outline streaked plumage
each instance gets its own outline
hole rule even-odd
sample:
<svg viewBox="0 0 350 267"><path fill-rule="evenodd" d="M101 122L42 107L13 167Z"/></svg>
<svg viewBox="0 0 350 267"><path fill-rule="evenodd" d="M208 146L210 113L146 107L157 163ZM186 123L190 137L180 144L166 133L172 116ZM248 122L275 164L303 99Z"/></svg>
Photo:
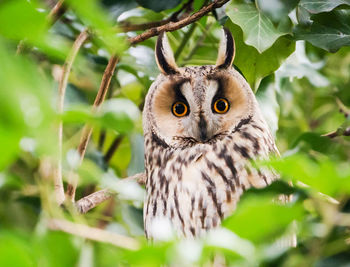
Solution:
<svg viewBox="0 0 350 267"><path fill-rule="evenodd" d="M145 164L147 177L146 186L147 195L144 206L144 220L146 236L151 239L155 236L153 224L157 218L168 218L179 236L197 236L214 227L218 226L223 218L232 214L242 193L250 187L264 187L277 177L272 172L262 169L258 170L251 166L250 159L265 158L271 153L278 153L274 140L260 111L254 94L245 80L231 65L234 57L234 41L227 29L223 36L216 65L208 66L177 68L165 34L161 34L157 42L156 57L159 68L162 72L151 86L146 98L143 119L145 142ZM214 107L221 98L229 102L229 110L223 114L216 113ZM188 108L186 115L179 117L174 114L174 103L185 103L177 110L185 112L184 107ZM224 110L224 102L221 102L219 107Z"/></svg>

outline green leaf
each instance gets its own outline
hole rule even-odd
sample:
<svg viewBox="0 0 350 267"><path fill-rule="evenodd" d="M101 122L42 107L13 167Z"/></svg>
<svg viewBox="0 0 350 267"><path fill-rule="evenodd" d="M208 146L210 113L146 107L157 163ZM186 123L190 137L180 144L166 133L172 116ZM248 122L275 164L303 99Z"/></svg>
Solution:
<svg viewBox="0 0 350 267"><path fill-rule="evenodd" d="M11 0L0 4L0 35L10 39L19 40L24 40L25 42L38 47L43 50L48 54L60 58L64 58L68 50L66 43L63 39L56 35L54 35L48 31L49 24L46 18L46 13L38 12L39 6L35 5L36 1Z"/></svg>
<svg viewBox="0 0 350 267"><path fill-rule="evenodd" d="M103 44L104 44L111 54L119 54L126 49L127 46L125 36L116 35L117 31L112 21L112 18L108 16L107 12L101 6L98 1L94 0L70 0L66 2L76 13L80 19L84 22L84 26L89 27L93 33L97 33L98 41L102 40Z"/></svg>
<svg viewBox="0 0 350 267"><path fill-rule="evenodd" d="M312 20L310 19L311 17L311 13L309 12L304 8L299 5L296 10L296 14L297 18L299 24L302 25L308 26L312 24Z"/></svg>
<svg viewBox="0 0 350 267"><path fill-rule="evenodd" d="M288 14L291 11L296 7L299 1L300 0L271 0L267 1L261 0L257 0L257 4L259 9L273 21L278 22L284 19Z"/></svg>
<svg viewBox="0 0 350 267"><path fill-rule="evenodd" d="M77 265L78 257L78 250L79 246L76 242L74 243L71 235L66 233L60 232L53 232L49 231L42 235L36 236L32 242L32 248L35 252L37 262L45 266L55 267L64 266L73 266Z"/></svg>
<svg viewBox="0 0 350 267"><path fill-rule="evenodd" d="M285 34L285 33L278 31L267 16L259 11L253 4L236 4L233 2L231 2L226 9L227 14L232 22L240 26L243 32L244 39L246 44L253 46L261 53L271 47L279 37Z"/></svg>
<svg viewBox="0 0 350 267"><path fill-rule="evenodd" d="M225 26L229 28L234 36L235 40L236 50L236 55L234 61L234 65L238 67L240 71L241 71L253 90L256 91L259 85L262 78L267 76L271 74L278 69L284 60L294 51L295 47L295 42L286 37L281 37L276 41L274 45L264 52L260 53L253 47L246 45L243 41L243 37L241 29L237 26L230 22L227 22Z"/></svg>
<svg viewBox="0 0 350 267"><path fill-rule="evenodd" d="M135 252L125 251L124 257L123 258L126 262L132 266L145 266L149 267L154 266L162 266L166 264L167 262L167 258L172 257L166 252L170 251L168 249L169 245L166 243L160 243L162 244L157 244L145 246L143 247L139 250Z"/></svg>
<svg viewBox="0 0 350 267"><path fill-rule="evenodd" d="M276 159L271 161L272 167L282 174L284 178L289 179L296 183L299 181L311 187L310 190L318 192L334 197L350 193L350 166L346 163L342 164L334 162L328 158L324 158L314 161L302 154L297 154L281 159Z"/></svg>
<svg viewBox="0 0 350 267"><path fill-rule="evenodd" d="M292 221L300 219L303 214L303 207L298 203L288 203L284 204L278 203L274 200L276 196L273 197L268 195L250 195L241 199L241 200L234 214L226 219L223 223L223 225L231 230L241 237L251 240L257 243L271 242L278 236L282 234L287 230L288 226Z"/></svg>
<svg viewBox="0 0 350 267"><path fill-rule="evenodd" d="M50 139L44 138L47 124L52 121L54 116L50 104L49 96L46 92L52 87L41 71L32 61L28 60L23 56L15 56L14 51L7 49L0 39L0 56L1 60L0 83L0 147L2 147L2 153L0 159L0 170L13 159L13 158L19 151L19 141L24 136L40 136L39 142Z"/></svg>
<svg viewBox="0 0 350 267"><path fill-rule="evenodd" d="M334 145L330 138L321 136L322 135L312 132L306 132L297 138L297 140L292 144L292 148L293 147L304 145L303 143L308 146L309 150L310 148L312 149L326 154L333 150L334 150Z"/></svg>
<svg viewBox="0 0 350 267"><path fill-rule="evenodd" d="M0 266L26 267L32 267L36 266L33 256L31 252L31 247L28 241L21 237L16 234L5 232L0 232Z"/></svg>
<svg viewBox="0 0 350 267"><path fill-rule="evenodd" d="M318 1L312 0L301 0L299 4L299 6L300 6L306 9L308 12L313 13L318 13L327 12L332 10L338 6L343 4L348 5L350 5L350 0L316 0Z"/></svg>
<svg viewBox="0 0 350 267"><path fill-rule="evenodd" d="M118 147L118 148L114 154L109 164L121 170L123 170L127 168L131 159L132 155L131 154L131 146L130 142L128 138L123 138L123 139Z"/></svg>
<svg viewBox="0 0 350 267"><path fill-rule="evenodd" d="M131 101L127 99L117 98L119 99L111 99L104 102L101 108L98 112L93 112L90 108L85 106L72 108L64 112L62 116L63 121L67 123L91 123L98 126L117 131L119 133L127 133L131 131L134 127L134 122L140 119L140 113L136 105Z"/></svg>
<svg viewBox="0 0 350 267"><path fill-rule="evenodd" d="M175 7L179 4L180 4L181 0L169 0L165 1L151 0L136 0L137 3L141 6L152 10L158 12L165 10L174 8Z"/></svg>
<svg viewBox="0 0 350 267"><path fill-rule="evenodd" d="M32 2L24 1L20 1L9 1L4 3L0 5L0 24L2 25L0 28L0 34L12 39L25 39L34 40L38 38L42 38L47 28L48 24L45 13L38 11ZM14 16L15 13L18 16Z"/></svg>
<svg viewBox="0 0 350 267"><path fill-rule="evenodd" d="M153 47L152 49L148 47L141 45L140 45L136 47L130 47L124 54L122 58L122 64L133 68L137 75L137 71L140 71L151 77L157 74L159 71L155 61L154 51Z"/></svg>
<svg viewBox="0 0 350 267"><path fill-rule="evenodd" d="M331 52L335 52L344 46L350 46L350 10L335 10L328 13L324 13L312 16L311 18L313 21L312 25L308 27L297 26L294 30L295 37L300 40L305 40L311 43L315 46L319 47Z"/></svg>
<svg viewBox="0 0 350 267"><path fill-rule="evenodd" d="M292 55L287 58L286 60L281 66L275 73L276 80L279 84L282 78L292 79L295 78L300 79L304 77L308 79L310 83L316 87L324 87L329 85L329 82L327 78L321 74L318 70L323 66L323 62L311 62L307 56L305 52L305 42L296 42L296 48Z"/></svg>
<svg viewBox="0 0 350 267"><path fill-rule="evenodd" d="M128 175L130 176L144 171L144 139L142 135L138 134L134 134L130 136L131 150L131 160L128 167Z"/></svg>

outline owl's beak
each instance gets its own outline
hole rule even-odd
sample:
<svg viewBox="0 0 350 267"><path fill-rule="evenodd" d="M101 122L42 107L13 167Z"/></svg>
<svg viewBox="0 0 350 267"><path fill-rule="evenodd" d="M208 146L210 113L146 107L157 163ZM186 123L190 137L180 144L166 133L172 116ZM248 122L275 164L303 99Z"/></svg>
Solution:
<svg viewBox="0 0 350 267"><path fill-rule="evenodd" d="M200 113L198 127L199 131L199 135L200 139L202 142L206 142L208 139L208 134L207 123L203 115L201 114Z"/></svg>

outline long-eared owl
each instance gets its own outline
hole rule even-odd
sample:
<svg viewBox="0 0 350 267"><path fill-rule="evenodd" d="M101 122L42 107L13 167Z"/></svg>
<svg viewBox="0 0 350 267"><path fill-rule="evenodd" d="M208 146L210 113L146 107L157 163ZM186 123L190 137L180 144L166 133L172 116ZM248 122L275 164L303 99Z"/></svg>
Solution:
<svg viewBox="0 0 350 267"><path fill-rule="evenodd" d="M159 220L168 220L178 236L199 236L208 230L219 225L221 220L233 212L242 193L250 187L264 187L277 178L274 173L264 169L257 169L252 166L251 160L268 157L270 153L278 153L274 140L262 115L254 94L245 79L232 67L235 51L234 39L228 30L224 28L216 65L183 67L179 68L176 63L165 33L159 35L156 46L156 60L161 72L151 86L146 97L143 118L143 125L145 141L146 197L144 208L144 225L147 238L155 238Z"/></svg>

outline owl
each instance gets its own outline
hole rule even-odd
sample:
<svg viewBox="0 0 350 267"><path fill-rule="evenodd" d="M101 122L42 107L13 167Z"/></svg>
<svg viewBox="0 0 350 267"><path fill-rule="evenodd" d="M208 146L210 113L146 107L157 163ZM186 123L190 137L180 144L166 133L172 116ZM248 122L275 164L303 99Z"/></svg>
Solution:
<svg viewBox="0 0 350 267"><path fill-rule="evenodd" d="M167 221L178 236L191 237L201 236L210 229L217 227L225 217L233 213L242 193L250 187L260 188L268 185L278 177L270 170L253 168L251 160L268 158L271 153L278 153L273 137L263 117L253 92L241 74L232 67L235 53L234 39L228 29L223 28L216 65L181 67L177 66L165 33L159 35L155 48L156 61L161 72L151 86L146 96L143 116L146 180L146 197L144 205L144 224L146 237L153 240L157 234L159 221Z"/></svg>

